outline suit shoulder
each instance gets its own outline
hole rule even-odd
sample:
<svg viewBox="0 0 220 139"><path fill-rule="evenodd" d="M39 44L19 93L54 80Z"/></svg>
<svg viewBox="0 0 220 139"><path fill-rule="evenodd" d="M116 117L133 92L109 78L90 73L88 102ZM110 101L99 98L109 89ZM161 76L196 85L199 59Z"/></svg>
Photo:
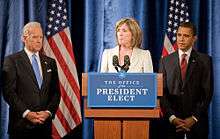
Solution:
<svg viewBox="0 0 220 139"><path fill-rule="evenodd" d="M174 52L168 55L163 57L162 60L164 61L168 61L172 59L177 56L177 52Z"/></svg>
<svg viewBox="0 0 220 139"><path fill-rule="evenodd" d="M15 53L14 53L5 57L4 59L5 63L7 61L16 61L20 59L23 55L25 55L24 51L20 51Z"/></svg>
<svg viewBox="0 0 220 139"><path fill-rule="evenodd" d="M136 48L136 50L140 53L150 53L150 51L149 50L145 50L140 48Z"/></svg>
<svg viewBox="0 0 220 139"><path fill-rule="evenodd" d="M198 61L199 59L200 63L203 63L205 65L212 63L212 57L207 54L202 53L198 52L197 51Z"/></svg>
<svg viewBox="0 0 220 139"><path fill-rule="evenodd" d="M55 61L55 59L50 57L43 54L41 54L41 57L46 60L49 61Z"/></svg>
<svg viewBox="0 0 220 139"><path fill-rule="evenodd" d="M113 55L118 53L119 49L119 47L117 46L113 48L109 48L105 49L104 48L103 55Z"/></svg>
<svg viewBox="0 0 220 139"><path fill-rule="evenodd" d="M140 48L135 48L137 54L144 56L151 56L151 54L149 50L145 50Z"/></svg>
<svg viewBox="0 0 220 139"><path fill-rule="evenodd" d="M7 58L12 59L17 58L24 54L24 52L22 51L20 51L9 55L4 58L7 59L9 59Z"/></svg>
<svg viewBox="0 0 220 139"><path fill-rule="evenodd" d="M201 53L202 52L197 52L198 56L202 58L210 59L212 57L207 54Z"/></svg>
<svg viewBox="0 0 220 139"><path fill-rule="evenodd" d="M112 48L104 49L108 52L113 52L118 50L119 49L117 45L116 47Z"/></svg>

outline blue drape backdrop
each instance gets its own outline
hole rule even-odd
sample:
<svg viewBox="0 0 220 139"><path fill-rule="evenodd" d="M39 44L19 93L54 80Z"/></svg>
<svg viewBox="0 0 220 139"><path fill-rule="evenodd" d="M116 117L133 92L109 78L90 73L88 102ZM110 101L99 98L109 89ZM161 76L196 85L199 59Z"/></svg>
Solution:
<svg viewBox="0 0 220 139"><path fill-rule="evenodd" d="M75 1L67 0L71 32L79 75L80 78L82 72L95 72L99 71L101 56L104 49L107 48L115 47L115 38L114 27L116 21L123 17L133 17L138 20L144 33L143 48L150 50L152 56L155 72L157 71L163 43L164 32L166 32L168 5L169 0L85 0ZM220 25L220 0L187 0L187 2L189 9L190 20L195 23L198 29L198 40L196 44L196 47L198 51L206 53L213 57L213 61L215 80L214 94L210 108L209 116L210 120L210 132L209 139L216 139L220 138L220 102L220 87L219 83L220 77L220 56L217 54L220 53ZM45 29L46 24L47 0L42 1L30 0L0 0L0 47L1 67L5 56L23 49L23 45L20 40L20 36L23 25L29 21L39 21ZM1 95L0 104L0 138L7 139L8 108ZM92 120L84 119L82 134L83 139L93 139L92 128L93 124ZM73 133L74 134L81 134L81 130Z"/></svg>

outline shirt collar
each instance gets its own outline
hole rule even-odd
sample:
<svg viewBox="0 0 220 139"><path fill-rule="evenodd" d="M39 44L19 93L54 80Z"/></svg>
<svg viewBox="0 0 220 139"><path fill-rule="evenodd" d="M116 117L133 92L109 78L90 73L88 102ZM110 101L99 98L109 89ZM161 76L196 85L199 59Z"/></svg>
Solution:
<svg viewBox="0 0 220 139"><path fill-rule="evenodd" d="M182 57L181 58L182 54L187 54L187 56L185 57L187 61L188 62L192 49L192 47L185 52L181 51L183 50L178 49L179 57L180 61Z"/></svg>
<svg viewBox="0 0 220 139"><path fill-rule="evenodd" d="M187 56L190 56L192 49L192 47L185 52L181 51L183 50L178 49L179 56L181 57L182 54L187 54Z"/></svg>
<svg viewBox="0 0 220 139"><path fill-rule="evenodd" d="M29 58L31 58L33 54L35 54L38 58L39 56L39 52L33 53L34 52L32 52L25 47L24 46L24 50L27 54Z"/></svg>

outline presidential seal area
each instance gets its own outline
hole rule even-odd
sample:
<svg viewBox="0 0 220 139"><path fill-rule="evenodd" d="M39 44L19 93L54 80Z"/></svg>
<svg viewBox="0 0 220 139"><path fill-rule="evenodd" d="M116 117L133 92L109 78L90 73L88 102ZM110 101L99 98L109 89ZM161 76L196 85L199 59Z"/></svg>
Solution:
<svg viewBox="0 0 220 139"><path fill-rule="evenodd" d="M107 101L127 101L125 102L130 101L134 101L135 97L138 96L144 96L148 95L149 92L148 89L144 88L137 89L129 88L130 89L124 88L97 88L96 90L96 94L98 95L107 96Z"/></svg>

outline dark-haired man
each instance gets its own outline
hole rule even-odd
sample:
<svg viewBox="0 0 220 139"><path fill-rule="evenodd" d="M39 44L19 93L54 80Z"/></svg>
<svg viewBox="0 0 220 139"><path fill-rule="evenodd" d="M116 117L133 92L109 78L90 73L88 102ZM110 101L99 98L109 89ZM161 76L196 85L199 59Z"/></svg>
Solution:
<svg viewBox="0 0 220 139"><path fill-rule="evenodd" d="M178 50L171 54L166 57L162 58L159 71L163 73L164 81L164 95L161 100L161 106L164 113L169 122L168 129L168 138L171 139L208 139L208 110L209 104L211 100L213 92L213 79L212 62L211 57L205 54L200 53L193 49L194 44L197 38L196 33L196 29L194 25L190 22L186 22L179 25L177 32L177 42Z"/></svg>

